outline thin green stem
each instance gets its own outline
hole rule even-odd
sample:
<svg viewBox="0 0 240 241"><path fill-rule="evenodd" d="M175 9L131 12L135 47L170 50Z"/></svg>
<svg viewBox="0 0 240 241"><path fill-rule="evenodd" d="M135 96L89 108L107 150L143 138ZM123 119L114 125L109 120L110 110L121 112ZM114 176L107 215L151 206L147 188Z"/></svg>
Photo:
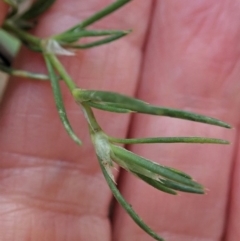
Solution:
<svg viewBox="0 0 240 241"><path fill-rule="evenodd" d="M10 75L24 78L36 79L38 80L45 81L49 80L49 76L47 75L36 73L34 73L22 70L12 69L14 68L4 66L0 64L0 70Z"/></svg>
<svg viewBox="0 0 240 241"><path fill-rule="evenodd" d="M101 128L96 120L96 119L92 110L86 103L81 103L81 105L83 109L84 115L88 122L90 129L90 131L92 134L101 131Z"/></svg>
<svg viewBox="0 0 240 241"><path fill-rule="evenodd" d="M54 67L58 72L60 76L66 84L71 92L76 88L76 84L75 83L72 79L67 72L64 67L58 59L54 54L48 54L48 57Z"/></svg>
<svg viewBox="0 0 240 241"><path fill-rule="evenodd" d="M78 26L75 27L84 28L90 25L104 17L110 14L120 8L124 5L131 1L132 0L117 0L117 1L100 11L95 14L89 18L85 20Z"/></svg>
<svg viewBox="0 0 240 241"><path fill-rule="evenodd" d="M36 48L38 48L40 49L41 40L38 38L20 29L16 26L15 26L13 22L9 20L5 21L2 27L5 30L9 32L10 32L15 35L24 43L26 43L32 45Z"/></svg>
<svg viewBox="0 0 240 241"><path fill-rule="evenodd" d="M195 137L166 137L146 138L141 138L125 139L109 137L109 140L112 142L124 144L143 144L162 143L188 143L207 144L229 144L229 142L225 140L213 138Z"/></svg>

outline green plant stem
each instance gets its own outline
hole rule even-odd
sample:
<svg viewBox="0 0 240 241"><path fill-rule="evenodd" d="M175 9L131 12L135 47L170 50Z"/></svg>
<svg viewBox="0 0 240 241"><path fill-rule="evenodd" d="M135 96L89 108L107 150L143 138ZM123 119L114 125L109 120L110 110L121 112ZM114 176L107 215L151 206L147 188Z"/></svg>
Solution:
<svg viewBox="0 0 240 241"><path fill-rule="evenodd" d="M19 77L26 78L35 79L43 81L47 81L49 80L49 76L47 75L36 73L28 72L28 71L13 69L14 68L4 66L0 64L0 70L10 75Z"/></svg>
<svg viewBox="0 0 240 241"><path fill-rule="evenodd" d="M81 103L81 105L83 109L86 120L87 119L90 129L90 133L93 134L98 132L101 131L101 128L96 120L96 119L92 110L86 103Z"/></svg>
<svg viewBox="0 0 240 241"><path fill-rule="evenodd" d="M58 72L60 76L66 84L71 92L71 93L77 88L76 85L70 76L69 76L64 67L58 59L54 54L47 54L48 58L49 59L51 63ZM97 122L93 112L91 108L85 103L80 103L83 109L83 110L85 117L87 120L90 127L90 131L91 133L95 133L101 131L101 128Z"/></svg>
<svg viewBox="0 0 240 241"><path fill-rule="evenodd" d="M54 54L48 54L48 57L54 67L58 72L60 76L66 84L71 92L76 88L76 85L65 69L64 67L58 59Z"/></svg>
<svg viewBox="0 0 240 241"><path fill-rule="evenodd" d="M16 26L15 26L13 22L9 20L8 20L3 23L2 28L8 32L10 32L15 35L24 43L26 43L32 45L36 48L38 48L40 49L41 40L38 38L20 29Z"/></svg>

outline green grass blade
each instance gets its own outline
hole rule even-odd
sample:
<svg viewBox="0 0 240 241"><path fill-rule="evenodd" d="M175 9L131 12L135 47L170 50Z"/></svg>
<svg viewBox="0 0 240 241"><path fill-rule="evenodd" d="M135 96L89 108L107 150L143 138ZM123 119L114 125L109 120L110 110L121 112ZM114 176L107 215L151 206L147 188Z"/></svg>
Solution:
<svg viewBox="0 0 240 241"><path fill-rule="evenodd" d="M91 43L81 44L77 44L69 45L70 48L79 49L85 49L99 46L110 43L123 37L126 36L126 33L122 33L120 34L116 34L106 38L96 41L90 42Z"/></svg>
<svg viewBox="0 0 240 241"><path fill-rule="evenodd" d="M167 187L160 182L152 179L143 175L139 174L140 173L136 173L132 172L142 180L153 187L159 190L169 194L176 195L177 195L177 192L176 192L170 188Z"/></svg>
<svg viewBox="0 0 240 241"><path fill-rule="evenodd" d="M157 137L155 138L143 138L127 139L123 139L111 138L109 139L113 142L125 144L143 144L162 143L189 143L208 144L229 144L229 142L225 140L213 138L195 137Z"/></svg>
<svg viewBox="0 0 240 241"><path fill-rule="evenodd" d="M73 93L76 98L80 100L78 101L90 101L97 102L102 103L100 102L106 103L104 102L114 105L112 104L116 104L119 107L123 105L129 105L129 106L137 108L140 104L147 104L146 102L127 96L115 92L101 91L95 90L91 90L75 89Z"/></svg>
<svg viewBox="0 0 240 241"><path fill-rule="evenodd" d="M106 111L118 113L132 113L132 111L125 109L115 107L106 103L107 104L100 104L93 102L88 102L88 105L94 108Z"/></svg>
<svg viewBox="0 0 240 241"><path fill-rule="evenodd" d="M115 184L112 180L110 176L108 174L102 163L102 162L103 161L98 158L100 166L102 170L104 176L114 196L119 203L129 215L137 225L141 228L152 237L156 240L160 241L164 241L164 239L162 238L147 226L141 219L138 215L132 208L130 204L126 201L117 188Z"/></svg>
<svg viewBox="0 0 240 241"><path fill-rule="evenodd" d="M174 168L168 167L165 166L164 168L176 173L181 176L188 179L192 180L192 177L189 175L181 171Z"/></svg>
<svg viewBox="0 0 240 241"><path fill-rule="evenodd" d="M140 172L139 174L137 169L135 173L135 171L130 171L139 177L141 179L146 182L150 185L164 192L166 192L172 194L176 194L175 190L183 192L193 193L198 194L204 194L205 192L203 187L194 187L186 185L176 182L169 180L161 179L161 178L159 179L160 181L150 178L147 174L147 176L141 173Z"/></svg>
<svg viewBox="0 0 240 241"><path fill-rule="evenodd" d="M111 154L112 161L113 159L118 165L126 170L131 173L136 173L149 178L153 180L160 181L158 180L162 177L161 176L149 170L138 165L135 164L137 163L130 162L123 159L118 158L116 155L113 155Z"/></svg>
<svg viewBox="0 0 240 241"><path fill-rule="evenodd" d="M109 5L105 8L96 13L83 21L79 24L76 25L72 28L66 31L67 32L77 31L75 30L77 29L81 29L85 28L90 25L101 19L117 10L123 6L124 5L130 2L132 0L118 0L113 3Z"/></svg>
<svg viewBox="0 0 240 241"><path fill-rule="evenodd" d="M119 108L128 109L139 113L171 117L178 118L198 122L219 126L227 128L231 128L230 125L220 120L213 118L197 114L191 112L168 108L161 107L150 105L147 103L137 99L113 92L101 91L84 90L76 89L73 93L76 99L79 99L79 101L90 101L100 103L108 103L115 104Z"/></svg>
<svg viewBox="0 0 240 241"><path fill-rule="evenodd" d="M144 181L150 185L161 191L171 194L178 194L173 190L178 190L178 191L202 194L204 193L204 189L201 185L195 186L191 186L168 180L162 179L159 175L152 172L148 169L142 167L130 161L118 158L116 155L111 155L112 158L118 165L137 176ZM184 178L192 180L190 176L178 170L172 169L174 168L170 168L164 167L167 169L183 177Z"/></svg>
<svg viewBox="0 0 240 241"><path fill-rule="evenodd" d="M189 178L189 175L185 174L182 172L178 172L173 169L165 167L139 156L123 148L115 145L111 145L112 150L115 156L120 159L125 160L125 162L133 163L135 165L139 166L159 175L165 178L184 184L188 186L199 188L202 188L202 186Z"/></svg>
<svg viewBox="0 0 240 241"><path fill-rule="evenodd" d="M81 141L74 132L67 117L66 111L64 105L62 98L61 90L60 89L58 76L56 74L50 60L49 61L48 57L46 53L44 56L47 68L48 68L49 75L51 83L55 101L56 105L61 121L62 122L65 129L71 138L79 145L83 144L82 143Z"/></svg>
<svg viewBox="0 0 240 241"><path fill-rule="evenodd" d="M130 33L130 31L114 30L93 30L79 29L81 30L77 31L66 33L61 34L51 37L61 43L72 43L77 41L81 38L86 37L100 37L118 35L125 35L129 33Z"/></svg>
<svg viewBox="0 0 240 241"><path fill-rule="evenodd" d="M165 180L161 179L161 181L164 186L169 188L172 189L179 191L192 193L199 194L204 194L205 192L203 187L201 188L186 186L186 185L175 182L169 180Z"/></svg>

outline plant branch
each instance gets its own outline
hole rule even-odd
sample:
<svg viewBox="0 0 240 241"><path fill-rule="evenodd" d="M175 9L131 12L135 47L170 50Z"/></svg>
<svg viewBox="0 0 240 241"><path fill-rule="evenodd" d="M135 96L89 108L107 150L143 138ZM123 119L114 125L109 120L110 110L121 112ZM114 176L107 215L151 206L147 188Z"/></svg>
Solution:
<svg viewBox="0 0 240 241"><path fill-rule="evenodd" d="M66 111L63 103L62 96L59 84L59 81L57 76L55 72L52 64L49 58L48 54L44 54L44 58L47 66L51 82L53 92L56 105L59 115L65 129L71 138L79 145L83 144L82 143L81 141L74 132L67 117Z"/></svg>
<svg viewBox="0 0 240 241"><path fill-rule="evenodd" d="M76 85L65 69L64 67L58 59L54 54L50 54L49 52L48 57L48 58L54 67L58 72L60 76L66 84L71 92L75 89L76 89Z"/></svg>
<svg viewBox="0 0 240 241"><path fill-rule="evenodd" d="M117 188L115 184L107 172L103 164L102 165L103 160L101 160L98 156L99 163L102 170L104 176L114 196L119 203L134 221L135 223L147 233L156 240L160 241L164 241L164 239L162 238L146 225L138 215L132 208L132 206L128 203L126 201Z"/></svg>
<svg viewBox="0 0 240 241"><path fill-rule="evenodd" d="M33 45L35 48L39 48L40 50L40 45L41 41L40 39L28 33L27 32L20 29L16 26L15 26L13 22L9 20L6 20L3 24L2 28L8 32L10 32L16 36L24 43L29 45Z"/></svg>
<svg viewBox="0 0 240 241"><path fill-rule="evenodd" d="M90 17L86 19L79 24L76 25L63 33L61 34L63 34L76 31L78 29L83 29L97 21L101 19L115 11L122 7L124 5L128 3L133 0L118 0L116 1L100 11L96 13Z"/></svg>

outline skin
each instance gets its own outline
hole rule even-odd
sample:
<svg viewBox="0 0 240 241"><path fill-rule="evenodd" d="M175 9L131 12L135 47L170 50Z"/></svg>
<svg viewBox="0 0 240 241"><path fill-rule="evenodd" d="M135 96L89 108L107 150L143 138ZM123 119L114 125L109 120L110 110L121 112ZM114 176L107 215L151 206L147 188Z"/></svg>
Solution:
<svg viewBox="0 0 240 241"><path fill-rule="evenodd" d="M118 172L118 185L122 193L146 222L156 231L169 241L235 241L240 239L239 225L240 221L240 166L238 125L239 121L240 93L240 50L239 46L240 28L240 0L225 0L217 1L209 0L153 1L139 0L132 2L110 18L101 21L94 28L131 28L135 31L129 36L110 45L79 52L74 57L62 58L64 64L78 85L84 88L117 91L129 95L134 95L151 103L166 106L188 110L221 119L235 126L232 130L163 117L139 116L134 117L97 112L97 118L106 132L114 136L124 137L171 136L206 136L226 139L232 142L230 146L212 145L189 145L175 144L128 146L132 151L165 165L177 168L190 174L198 181L208 187L207 195L202 196L182 193L177 197L159 192L124 171ZM0 240L9 241L80 241L111 241L147 241L153 240L136 226L121 208L115 203L111 220L109 217L109 209L112 197L101 173L88 136L86 122L67 90L63 88L65 103L74 128L84 143L80 149L69 138L63 129L57 115L49 84L20 79L11 79L0 109ZM58 0L48 13L44 14L36 29L36 35L45 37L63 30L105 6L111 1L96 0L88 1L70 1ZM39 56L22 49L15 64L20 68L45 73L43 61ZM8 10L1 0L0 5L0 22Z"/></svg>

